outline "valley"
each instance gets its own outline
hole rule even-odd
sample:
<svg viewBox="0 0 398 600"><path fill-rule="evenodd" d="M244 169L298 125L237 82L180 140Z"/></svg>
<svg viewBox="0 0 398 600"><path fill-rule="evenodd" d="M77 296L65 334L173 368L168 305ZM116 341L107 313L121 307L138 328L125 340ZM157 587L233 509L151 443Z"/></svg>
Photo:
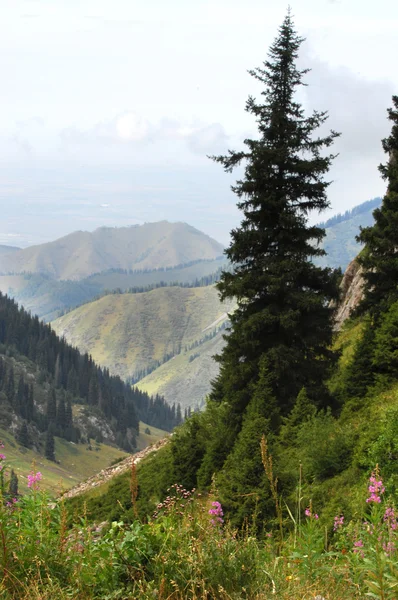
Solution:
<svg viewBox="0 0 398 600"><path fill-rule="evenodd" d="M212 286L189 288L172 286L141 293L111 294L82 306L51 323L56 334L64 337L71 344L92 355L95 361L126 380L136 381L141 371L142 375L153 367L158 366L142 383L138 382L138 387L153 394L163 394L171 405L183 399L182 406L201 406L209 389L209 376L216 374L215 364L207 371L214 350L222 345L221 326L227 319L227 313L233 310L235 302L220 303L216 288ZM163 376L169 384L164 385ZM181 389L176 397L176 388ZM182 378L185 382L181 390ZM215 344L213 336L217 338Z"/></svg>

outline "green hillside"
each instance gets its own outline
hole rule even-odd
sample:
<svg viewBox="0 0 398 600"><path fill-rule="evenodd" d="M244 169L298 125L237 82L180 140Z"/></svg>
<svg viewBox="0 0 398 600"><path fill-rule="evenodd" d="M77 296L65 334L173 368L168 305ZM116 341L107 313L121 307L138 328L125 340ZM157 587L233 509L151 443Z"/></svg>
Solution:
<svg viewBox="0 0 398 600"><path fill-rule="evenodd" d="M70 343L85 352L89 352L98 363L109 368L111 372L125 378L132 378L139 371L163 361L184 350L185 345L191 345L206 335L207 328L212 329L220 325L234 305L232 301L222 304L214 286L194 288L182 288L177 286L156 289L149 292L132 294L112 294L80 307L58 319L52 323L53 329Z"/></svg>
<svg viewBox="0 0 398 600"><path fill-rule="evenodd" d="M27 492L27 476L30 472L33 464L43 476L41 487L55 497L62 490L66 490L93 475L104 468L110 466L112 462L127 456L127 454L117 448L101 443L93 443L90 451L88 444L76 444L60 438L55 437L55 451L57 462L47 460L42 453L21 446L7 430L0 428L0 438L5 447L5 452L8 467L14 469L19 481L19 489L22 494Z"/></svg>
<svg viewBox="0 0 398 600"><path fill-rule="evenodd" d="M340 268L344 271L350 262L355 258L362 247L362 245L356 242L356 237L359 233L361 227L367 227L373 224L374 220L373 216L373 212L381 203L381 198L376 198L355 207L343 215L339 215L320 225L325 227L326 234L322 245L328 255L316 259L316 264L323 266L328 266L334 268Z"/></svg>
<svg viewBox="0 0 398 600"><path fill-rule="evenodd" d="M47 460L42 452L21 446L15 439L10 432L0 427L0 440L4 444L7 464L9 468L14 470L18 477L19 483L19 490L22 494L27 492L27 476L34 465L37 470L41 472L43 476L41 488L54 496L59 495L60 491L65 491L90 477L119 460L129 455L114 446L93 441L89 444L76 444L60 438L55 437L55 453L57 458L56 462ZM149 427L144 423L140 421L140 434L137 439L137 446L136 451L140 451L163 438L167 432L154 427Z"/></svg>
<svg viewBox="0 0 398 600"><path fill-rule="evenodd" d="M225 330L219 330L211 329L212 334L216 335L191 349L184 350L179 354L156 369L137 383L137 387L151 395L160 394L171 404L175 402L185 407L203 408L205 400L211 389L211 382L216 376L218 372L218 366L213 357L220 353L225 343L223 337Z"/></svg>
<svg viewBox="0 0 398 600"><path fill-rule="evenodd" d="M176 282L181 283L191 283L198 279L208 276L216 272L218 269L227 265L226 257L222 256L218 258L210 260L196 260L189 263L167 268L147 269L139 271L134 271L126 272L116 269L94 274L82 281L81 284L91 284L99 286L100 291L118 289L125 290L130 288L160 284L162 282L168 284Z"/></svg>
<svg viewBox="0 0 398 600"><path fill-rule="evenodd" d="M34 314L48 322L55 319L63 313L93 299L108 290L118 289L123 290L139 287L145 287L159 284L163 282L167 284L178 282L184 284L189 284L215 273L227 264L225 257L212 260L197 260L187 264L165 269L160 269L129 271L114 269L92 275L80 281L63 280L59 281L45 274L35 273L16 275L0 275L0 292L7 294Z"/></svg>

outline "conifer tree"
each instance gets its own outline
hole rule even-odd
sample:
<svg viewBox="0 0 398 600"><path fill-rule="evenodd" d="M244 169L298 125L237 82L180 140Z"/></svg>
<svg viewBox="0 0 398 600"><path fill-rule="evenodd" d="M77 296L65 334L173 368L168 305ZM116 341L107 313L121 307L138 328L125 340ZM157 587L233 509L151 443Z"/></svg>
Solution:
<svg viewBox="0 0 398 600"><path fill-rule="evenodd" d="M18 431L16 437L17 440L22 446L29 447L30 443L29 435L27 427L26 422L24 421Z"/></svg>
<svg viewBox="0 0 398 600"><path fill-rule="evenodd" d="M11 469L9 485L9 494L14 498L18 497L18 478L14 470L12 469Z"/></svg>
<svg viewBox="0 0 398 600"><path fill-rule="evenodd" d="M46 413L48 423L54 423L56 422L57 414L56 397L55 392L53 389L49 394L47 402L47 406Z"/></svg>
<svg viewBox="0 0 398 600"><path fill-rule="evenodd" d="M25 395L25 385L24 380L22 374L21 374L18 381L17 392L16 390L15 398L14 407L17 414L23 417L26 417Z"/></svg>
<svg viewBox="0 0 398 600"><path fill-rule="evenodd" d="M329 208L326 193L329 183L324 180L334 156L323 151L331 146L338 133L332 131L325 137L318 137L317 130L327 119L327 113L314 111L308 118L295 97L307 70L299 70L296 65L299 49L303 39L296 34L289 11L262 67L249 73L264 86L261 102L249 97L245 110L256 118L259 133L257 138L245 140L246 149L212 158L230 172L244 161L245 165L244 177L232 188L239 199L238 207L243 213L242 225L231 232L232 240L226 254L234 268L232 272L223 272L218 287L222 299L236 298L238 305L234 313L230 315L231 327L226 346L219 357L220 373L213 385L211 401L228 404L230 408L226 428L239 432L245 410L254 392L258 390L261 359L265 358L272 377L271 397L275 401L281 416L289 413L300 390L304 387L320 407L331 402L322 383L334 359L330 346L332 339L332 311L328 302L338 297L337 274L332 269L316 267L314 259L325 254L319 245L325 234L324 229L308 224L308 214ZM225 447L218 458L220 464L230 449ZM275 415L275 407L268 407L265 417L271 410Z"/></svg>
<svg viewBox="0 0 398 600"><path fill-rule="evenodd" d="M33 384L31 384L27 386L26 394L26 418L29 423L32 419L34 415L34 393Z"/></svg>
<svg viewBox="0 0 398 600"><path fill-rule="evenodd" d="M45 450L45 456L48 460L55 461L55 445L54 436L52 431L51 426L50 426L46 433Z"/></svg>
<svg viewBox="0 0 398 600"><path fill-rule="evenodd" d="M289 415L284 419L284 423L281 432L281 438L290 445L294 442L300 427L307 421L316 415L316 409L314 403L309 399L305 388L302 388L299 393L293 408Z"/></svg>
<svg viewBox="0 0 398 600"><path fill-rule="evenodd" d="M56 421L57 428L58 428L61 433L65 428L67 424L66 421L66 411L64 395L62 393L61 395L58 404L57 410Z"/></svg>
<svg viewBox="0 0 398 600"><path fill-rule="evenodd" d="M392 304L398 300L398 157L398 96L392 96L393 107L388 109L388 117L392 124L391 134L381 142L388 157L387 163L379 166L379 170L384 180L388 181L388 187L381 206L373 212L374 226L363 228L356 240L366 245L357 262L364 268L364 298L360 306L360 311L367 311L377 320L381 313L387 311Z"/></svg>
<svg viewBox="0 0 398 600"><path fill-rule="evenodd" d="M72 407L70 399L71 398L67 398L66 406L65 409L65 413L66 427L70 427L69 428L73 426L73 418Z"/></svg>
<svg viewBox="0 0 398 600"><path fill-rule="evenodd" d="M10 404L14 403L15 390L14 371L14 370L11 364L8 370L7 382L4 389L8 400Z"/></svg>
<svg viewBox="0 0 398 600"><path fill-rule="evenodd" d="M227 511L233 514L232 523L237 526L241 526L244 521L252 518L256 514L260 521L256 526L263 527L265 515L272 511L272 503L268 489L268 485L261 458L260 443L263 435L270 437L274 425L273 421L278 414L275 399L272 394L272 376L268 371L266 360L262 359L260 369L260 376L261 384L254 393L244 414L242 427L233 448L216 480L216 484L223 505Z"/></svg>

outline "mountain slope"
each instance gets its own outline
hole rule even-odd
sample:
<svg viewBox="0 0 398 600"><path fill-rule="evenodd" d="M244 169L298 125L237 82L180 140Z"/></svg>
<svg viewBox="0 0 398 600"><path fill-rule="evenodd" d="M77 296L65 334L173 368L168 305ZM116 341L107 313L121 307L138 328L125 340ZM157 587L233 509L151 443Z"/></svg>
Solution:
<svg viewBox="0 0 398 600"><path fill-rule="evenodd" d="M218 364L213 357L221 352L226 340L222 338L226 331L219 330L214 337L191 349L184 351L169 361L160 366L136 384L138 388L152 395L161 394L169 404L178 403L183 407L203 408L206 396L210 393L212 380L216 378L219 369Z"/></svg>
<svg viewBox="0 0 398 600"><path fill-rule="evenodd" d="M373 224L373 212L381 203L381 198L375 198L375 199L365 202L357 206L343 214L338 215L319 225L325 228L326 235L323 241L323 247L328 255L316 259L317 264L334 268L340 267L344 272L349 264L358 254L362 246L356 242L355 238L359 233L360 227L366 227Z"/></svg>
<svg viewBox="0 0 398 600"><path fill-rule="evenodd" d="M53 443L50 439L56 437L76 443L80 441L84 443L90 438L117 445L128 451L138 446L139 417L149 425L170 430L181 420L160 396L154 400L144 393L123 383L120 378L111 376L108 371L97 366L88 355L84 355L58 338L52 329L27 313L24 309L19 309L14 301L0 294L0 425L13 433L21 446L44 452L54 461L54 451L49 449Z"/></svg>
<svg viewBox="0 0 398 600"><path fill-rule="evenodd" d="M116 228L103 227L91 232L78 231L52 242L28 248L2 256L0 260L0 272L8 273L35 272L47 274L57 279L67 279L78 280L88 276L111 268L130 269L149 269L173 266L200 259L215 259L223 253L223 246L208 236L185 223L171 223L164 221L156 223L149 223L139 226Z"/></svg>
<svg viewBox="0 0 398 600"><path fill-rule="evenodd" d="M9 254L20 250L20 248L12 246L4 245L0 245L0 256L3 255Z"/></svg>
<svg viewBox="0 0 398 600"><path fill-rule="evenodd" d="M233 309L234 302L221 303L217 291L214 286L194 288L175 287L153 289L149 292L132 294L112 294L78 308L53 322L52 326L58 334L83 351L89 352L98 363L109 368L111 373L119 375L124 378L132 378L140 371L164 361L205 337L206 333L220 325L226 318L226 313Z"/></svg>
<svg viewBox="0 0 398 600"><path fill-rule="evenodd" d="M45 274L34 273L11 275L0 275L0 292L7 294L30 311L46 321L54 320L64 312L76 307L99 296L106 290L119 289L123 291L134 287L144 287L162 283L171 283L176 282L189 284L203 277L208 277L227 265L225 257L213 260L199 260L175 267L147 270L128 271L117 269L113 269L92 275L79 281L63 280L59 281Z"/></svg>

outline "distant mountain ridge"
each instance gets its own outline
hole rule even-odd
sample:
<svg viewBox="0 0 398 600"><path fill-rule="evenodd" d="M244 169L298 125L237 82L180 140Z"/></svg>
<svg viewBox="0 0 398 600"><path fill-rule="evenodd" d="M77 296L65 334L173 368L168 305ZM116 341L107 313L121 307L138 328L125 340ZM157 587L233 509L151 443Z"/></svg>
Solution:
<svg viewBox="0 0 398 600"><path fill-rule="evenodd" d="M319 223L319 226L325 228L326 235L323 241L322 245L328 255L316 259L315 263L322 267L341 268L343 273L350 263L357 255L363 246L357 243L355 238L359 233L361 227L371 226L373 223L373 213L374 209L381 205L381 198L374 198L355 207L342 214L336 215L325 222Z"/></svg>
<svg viewBox="0 0 398 600"><path fill-rule="evenodd" d="M77 231L55 241L10 253L0 254L0 273L39 273L48 275L58 280L80 280L93 274L112 269L134 270L139 269L156 269L186 264L195 260L214 260L223 254L224 247L218 242L186 223L163 221L118 228L102 227L93 232Z"/></svg>
<svg viewBox="0 0 398 600"><path fill-rule="evenodd" d="M366 201L358 205L351 209L347 210L343 213L339 213L325 221L318 223L318 226L326 229L351 219L356 216L373 210L381 205L382 199L381 197L376 197L376 198Z"/></svg>
<svg viewBox="0 0 398 600"><path fill-rule="evenodd" d="M0 245L0 257L1 255L5 255L21 250L21 248L13 246L4 245Z"/></svg>
<svg viewBox="0 0 398 600"><path fill-rule="evenodd" d="M57 280L45 274L35 273L8 275L0 275L0 292L7 294L21 304L33 314L36 314L47 322L53 320L76 307L114 290L124 291L133 288L143 288L154 287L161 284L170 285L176 283L184 285L200 282L204 278L212 279L220 270L228 267L228 263L225 257L212 260L202 260L192 261L186 265L149 270L150 269L130 271L119 269L112 269L91 275L84 279L78 281L64 280Z"/></svg>

